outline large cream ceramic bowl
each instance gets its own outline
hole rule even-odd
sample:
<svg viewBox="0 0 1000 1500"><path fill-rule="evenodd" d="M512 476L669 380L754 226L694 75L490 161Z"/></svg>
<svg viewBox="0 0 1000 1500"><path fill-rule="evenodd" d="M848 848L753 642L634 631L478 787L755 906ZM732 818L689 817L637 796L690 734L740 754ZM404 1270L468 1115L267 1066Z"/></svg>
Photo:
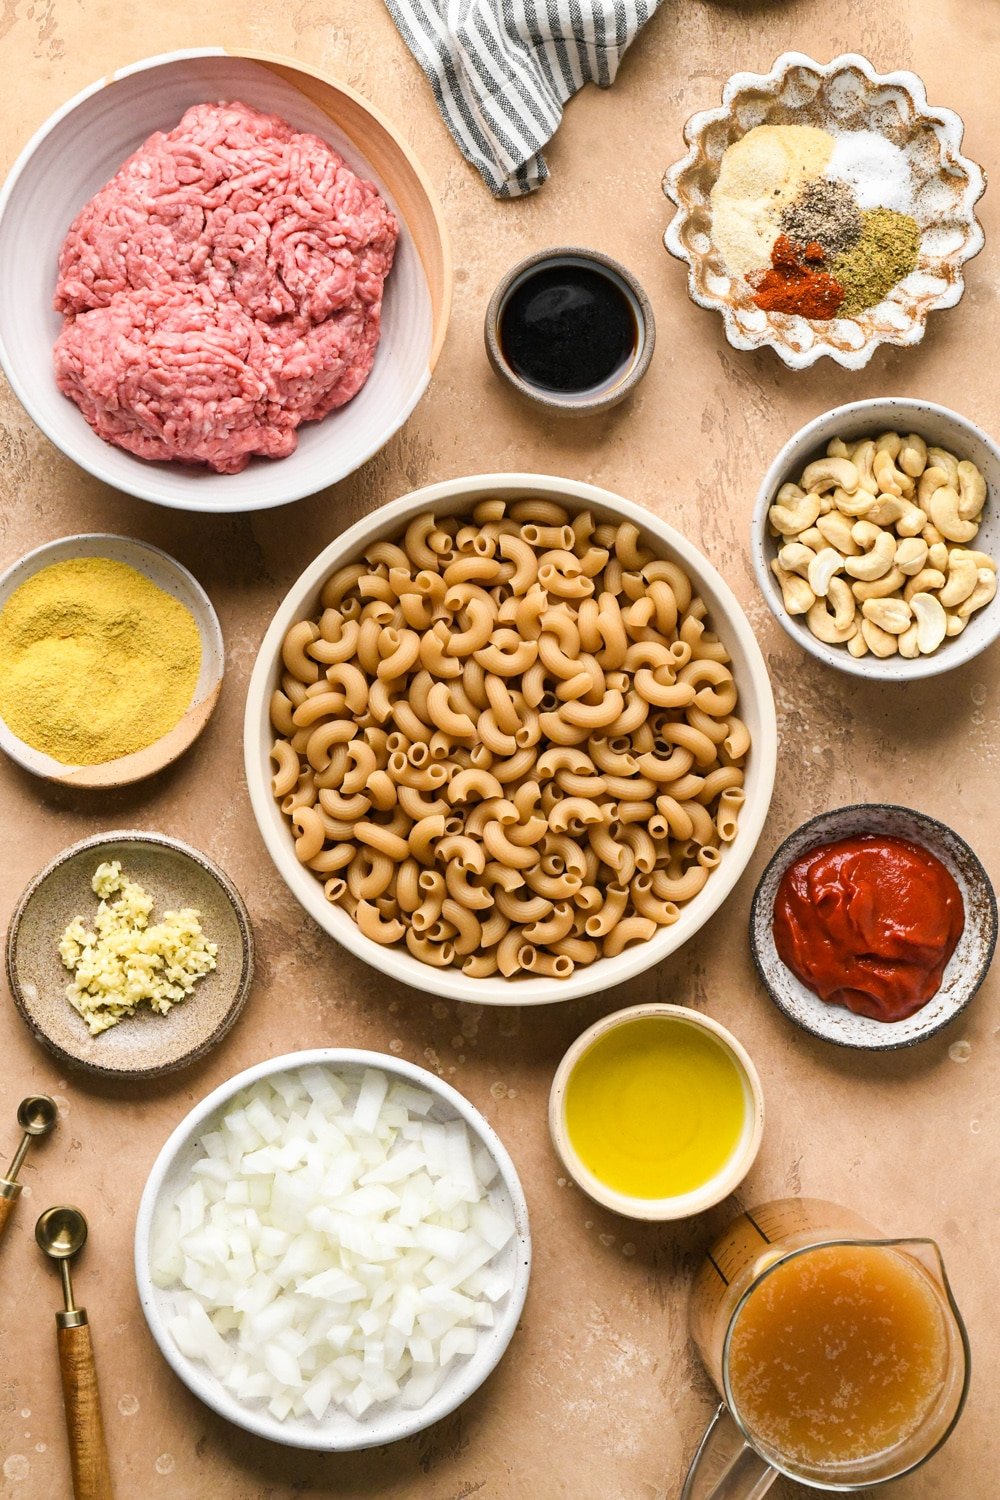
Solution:
<svg viewBox="0 0 1000 1500"><path fill-rule="evenodd" d="M345 478L378 451L406 421L429 381L447 326L451 292L451 263L447 237L437 200L416 158L394 127L357 94L300 63L251 52L206 48L149 58L104 77L66 103L35 133L13 166L0 197L0 362L19 400L48 438L81 468L118 489L167 506L207 512L239 512L285 504ZM281 460L255 459L238 475L219 475L203 467L143 460L105 442L93 432L74 403L60 393L54 377L52 351L63 320L52 308L60 247L75 216L152 132L173 128L190 105L236 99L323 137L359 175L374 181L401 224L394 267L386 283L381 338L371 376L357 397L322 421L303 424L295 452Z"/></svg>
<svg viewBox="0 0 1000 1500"><path fill-rule="evenodd" d="M265 635L249 685L245 722L244 755L251 803L263 840L281 878L320 927L376 969L414 987L457 1000L496 1005L543 1004L605 990L655 966L689 940L720 907L743 872L761 835L775 776L777 737L774 703L763 656L741 608L722 577L690 542L652 513L608 491L564 478L514 473L464 477L421 489L386 505L345 532L305 570L280 605ZM577 970L566 980L535 976L471 978L456 968L435 968L422 963L402 947L382 947L364 936L344 910L326 901L320 880L296 860L290 826L271 794L269 700L280 678L280 646L289 627L301 619L318 616L321 586L338 567L355 560L375 541L398 538L415 515L430 508L438 515L469 514L476 502L491 495L505 498L546 497L574 512L588 507L600 522L633 521L659 553L683 567L709 608L710 620L729 650L739 694L738 712L750 728L752 743L738 833L700 893L683 907L675 925L659 929L651 939Z"/></svg>

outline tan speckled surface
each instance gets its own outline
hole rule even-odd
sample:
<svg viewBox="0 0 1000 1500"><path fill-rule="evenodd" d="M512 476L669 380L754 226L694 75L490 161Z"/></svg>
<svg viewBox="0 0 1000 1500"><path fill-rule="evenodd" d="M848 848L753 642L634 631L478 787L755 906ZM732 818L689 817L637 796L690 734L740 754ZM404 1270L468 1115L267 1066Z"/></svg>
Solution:
<svg viewBox="0 0 1000 1500"><path fill-rule="evenodd" d="M549 158L553 178L531 201L497 206L457 153L379 0L225 0L117 7L103 0L15 0L0 8L2 164L53 109L103 71L157 51L218 41L288 52L339 74L400 121L437 183L453 235L457 276L453 323L431 390L401 435L354 480L288 510L229 520L161 512L92 483L48 446L7 391L0 391L0 564L47 538L85 528L130 532L165 547L194 570L218 607L230 656L219 710L193 751L159 779L111 796L60 792L0 763L0 915L4 922L26 880L67 843L102 828L137 826L169 832L207 850L241 886L259 937L259 974L245 1015L211 1058L178 1077L131 1090L68 1077L33 1043L8 998L1 1021L0 1146L13 1149L15 1102L29 1090L50 1089L64 1110L59 1131L29 1156L25 1191L0 1252L0 1495L5 1500L62 1500L70 1492L51 1318L59 1287L29 1233L39 1209L67 1197L87 1210L93 1232L76 1281L92 1316L118 1500L289 1500L299 1495L361 1500L672 1500L712 1402L683 1332L688 1272L726 1210L679 1228L642 1228L600 1211L561 1182L544 1124L548 1080L566 1044L599 1013L646 997L693 1002L734 1030L754 1054L768 1098L769 1125L748 1190L754 1198L797 1191L840 1198L894 1233L937 1233L970 1327L975 1366L970 1407L948 1449L921 1472L884 1493L897 1500L993 1500L1000 1463L995 1390L1000 1348L991 1239L998 1139L997 976L990 979L957 1029L909 1054L848 1057L799 1034L772 1009L755 981L744 935L754 880L779 839L811 812L866 797L912 802L968 836L998 880L995 705L1000 684L997 653L903 694L827 675L788 642L758 597L743 539L758 478L781 441L806 419L846 398L906 391L942 401L1000 430L994 385L1000 220L989 192L980 212L989 239L960 308L935 317L919 350L879 353L860 377L822 367L800 375L727 348L718 318L694 308L659 241L669 208L658 187L690 111L713 102L735 68L766 68L788 46L825 58L853 46L882 67L915 66L938 101L965 114L969 155L999 171L994 86L1000 15L994 0L853 0L734 5L715 0L668 0L628 57L614 89L577 98ZM244 681L270 612L291 580L337 530L386 498L431 480L489 468L536 468L600 482L656 509L706 549L747 606L773 669L784 739L771 824L751 869L719 917L657 974L613 994L542 1013L481 1013L401 991L323 939L271 876L244 797L239 747ZM498 1373L466 1407L432 1432L391 1449L334 1461L267 1446L226 1427L185 1392L156 1353L139 1314L130 1271L133 1215L148 1167L171 1127L217 1081L263 1056L325 1041L380 1047L438 1068L484 1110L509 1146L526 1186L535 1237L535 1271L523 1325ZM592 423L560 422L524 407L491 376L482 345L481 316L496 280L517 257L554 242L590 243L629 264L652 297L659 331L653 366L633 402ZM775 1486L777 1500L806 1492Z"/></svg>

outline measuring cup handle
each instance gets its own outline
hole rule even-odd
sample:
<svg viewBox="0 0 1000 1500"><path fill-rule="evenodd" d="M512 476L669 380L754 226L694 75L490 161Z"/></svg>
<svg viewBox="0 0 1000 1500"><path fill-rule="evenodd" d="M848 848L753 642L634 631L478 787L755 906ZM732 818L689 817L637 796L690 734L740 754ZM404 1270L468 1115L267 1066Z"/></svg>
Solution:
<svg viewBox="0 0 1000 1500"><path fill-rule="evenodd" d="M12 1213L20 1191L20 1185L3 1181L0 1185L0 1238L2 1238L7 1225L8 1220ZM4 1189L9 1189L5 1194Z"/></svg>
<svg viewBox="0 0 1000 1500"><path fill-rule="evenodd" d="M765 1462L745 1440L725 1405L720 1405L706 1430L690 1468L679 1500L760 1500L778 1476L778 1471Z"/></svg>
<svg viewBox="0 0 1000 1500"><path fill-rule="evenodd" d="M57 1337L75 1500L113 1500L113 1495L90 1328L84 1310L80 1309L73 1313L58 1315L68 1319L82 1314L82 1320L69 1325L57 1322Z"/></svg>

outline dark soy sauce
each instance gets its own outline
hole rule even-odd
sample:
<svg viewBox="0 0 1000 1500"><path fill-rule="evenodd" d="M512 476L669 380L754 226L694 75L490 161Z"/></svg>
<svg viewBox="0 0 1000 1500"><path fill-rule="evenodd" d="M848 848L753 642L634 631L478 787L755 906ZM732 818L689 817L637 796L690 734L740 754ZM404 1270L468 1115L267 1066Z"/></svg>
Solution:
<svg viewBox="0 0 1000 1500"><path fill-rule="evenodd" d="M516 375L541 391L576 394L601 391L614 384L633 362L639 340L637 320L631 299L615 277L596 269L569 260L530 271L515 285L499 314L498 338L505 360Z"/></svg>

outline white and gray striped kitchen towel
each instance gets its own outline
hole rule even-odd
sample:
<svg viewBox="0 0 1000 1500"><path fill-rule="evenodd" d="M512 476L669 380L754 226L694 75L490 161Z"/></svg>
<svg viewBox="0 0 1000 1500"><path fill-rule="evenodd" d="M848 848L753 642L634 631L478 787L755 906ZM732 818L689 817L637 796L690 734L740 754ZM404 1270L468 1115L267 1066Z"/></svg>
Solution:
<svg viewBox="0 0 1000 1500"><path fill-rule="evenodd" d="M465 157L476 167L495 196L503 198L522 196L545 182L549 172L541 152L558 127L565 102L589 80L605 87L612 84L624 52L661 0L385 0L396 25L429 80L444 121Z"/></svg>

